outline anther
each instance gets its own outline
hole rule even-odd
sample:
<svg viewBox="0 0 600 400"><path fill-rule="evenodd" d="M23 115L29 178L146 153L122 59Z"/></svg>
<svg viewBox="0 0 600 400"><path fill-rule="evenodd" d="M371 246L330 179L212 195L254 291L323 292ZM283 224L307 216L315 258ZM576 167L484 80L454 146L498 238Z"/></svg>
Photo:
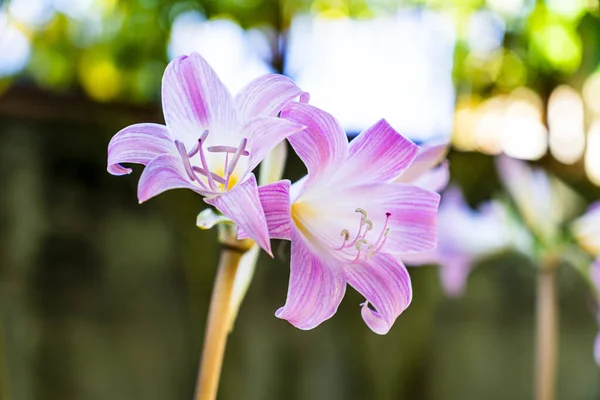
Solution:
<svg viewBox="0 0 600 400"><path fill-rule="evenodd" d="M367 244L368 242L364 239L359 239L356 243L355 247L359 252L361 249L362 244Z"/></svg>
<svg viewBox="0 0 600 400"><path fill-rule="evenodd" d="M355 209L355 212L357 212L361 214L364 219L367 219L367 213L364 209L360 208Z"/></svg>
<svg viewBox="0 0 600 400"><path fill-rule="evenodd" d="M342 236L346 239L344 240L349 240L350 234L348 230L347 229L343 229L340 234L340 236Z"/></svg>

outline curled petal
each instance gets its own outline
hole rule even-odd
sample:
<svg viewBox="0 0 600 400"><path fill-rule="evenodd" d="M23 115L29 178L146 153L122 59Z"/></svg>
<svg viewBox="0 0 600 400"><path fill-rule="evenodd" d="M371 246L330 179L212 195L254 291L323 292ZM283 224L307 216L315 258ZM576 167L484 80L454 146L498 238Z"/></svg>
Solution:
<svg viewBox="0 0 600 400"><path fill-rule="evenodd" d="M366 324L377 334L384 335L389 331L396 319L408 306L412 299L412 291L410 277L404 265L388 255L378 254L362 263L358 264L350 264L344 267L347 282L366 298L366 302L362 306L361 314ZM374 306L374 311L369 305Z"/></svg>
<svg viewBox="0 0 600 400"><path fill-rule="evenodd" d="M142 123L129 126L123 129L113 136L108 146L108 172L114 175L122 175L131 173L131 169L119 165L122 163L134 163L146 165L156 157L161 154L172 153L176 150L167 127L162 125L149 123Z"/></svg>
<svg viewBox="0 0 600 400"><path fill-rule="evenodd" d="M260 199L265 215L268 227L270 237L274 239L280 239L291 240L291 232L292 228L291 211L289 189L290 191L290 180L283 180L268 185L260 186L258 189ZM245 239L250 236L238 226L238 239Z"/></svg>
<svg viewBox="0 0 600 400"><path fill-rule="evenodd" d="M341 266L333 264L327 260L318 258L307 245L297 229L293 227L292 232L291 263L290 279L286 304L277 311L275 315L279 318L286 320L299 329L308 330L317 326L334 315L345 293L346 284Z"/></svg>
<svg viewBox="0 0 600 400"><path fill-rule="evenodd" d="M292 136L288 139L297 154L308 168L308 181L314 181L322 176L331 176L338 171L348 154L348 142L344 131L340 124L332 115L313 106L300 103L291 103L281 113L282 118L289 119L308 128Z"/></svg>
<svg viewBox="0 0 600 400"><path fill-rule="evenodd" d="M210 199L205 198L205 202L214 206L238 225L238 229L243 231L270 255L272 256L266 219L260 200L255 176L251 173L249 178L242 183L238 184L230 190Z"/></svg>
<svg viewBox="0 0 600 400"><path fill-rule="evenodd" d="M409 183L413 182L443 162L448 150L448 144L439 144L441 145L424 146L419 148L419 150L413 162L408 169L403 172L395 181L400 182Z"/></svg>
<svg viewBox="0 0 600 400"><path fill-rule="evenodd" d="M179 157L168 154L164 154L158 156L149 163L143 171L138 184L138 199L140 203L144 202L151 198L168 190L180 188L187 188L195 191L201 194L207 194L193 184L188 177L183 167Z"/></svg>
<svg viewBox="0 0 600 400"><path fill-rule="evenodd" d="M240 92L235 98L235 104L242 118L250 119L256 117L275 117L282 109L287 104L298 97L303 104L309 102L309 95L298 87L292 80L285 76L276 74L268 74L257 78L252 81L244 88Z"/></svg>
<svg viewBox="0 0 600 400"><path fill-rule="evenodd" d="M344 166L343 175L352 179L355 184L367 182L375 182L388 181L397 177L410 167L418 151L418 146L392 128L386 120L383 119L367 129L350 142L348 159Z"/></svg>
<svg viewBox="0 0 600 400"><path fill-rule="evenodd" d="M211 229L211 228L220 223L234 223L230 219L222 215L217 213L211 208L207 208L198 214L196 224L200 229L205 230Z"/></svg>
<svg viewBox="0 0 600 400"><path fill-rule="evenodd" d="M274 147L290 136L305 129L302 125L280 118L265 117L253 119L242 128L243 133L248 137L248 141L250 156L248 171L252 171L267 155Z"/></svg>
<svg viewBox="0 0 600 400"><path fill-rule="evenodd" d="M188 56L183 56L176 58L170 62L165 71L162 84L162 101L165 120L175 139L180 140L187 144L193 144L204 130L215 127L225 128L224 131L229 131L228 127L234 126L237 120L235 115L232 96L207 62L198 53L192 53Z"/></svg>

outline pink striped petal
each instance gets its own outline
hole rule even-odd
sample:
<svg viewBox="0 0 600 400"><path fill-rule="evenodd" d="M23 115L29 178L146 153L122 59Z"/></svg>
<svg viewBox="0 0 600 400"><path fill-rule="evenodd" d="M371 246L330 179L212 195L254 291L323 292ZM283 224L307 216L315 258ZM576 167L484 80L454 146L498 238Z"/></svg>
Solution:
<svg viewBox="0 0 600 400"><path fill-rule="evenodd" d="M258 187L260 201L264 210L269 232L269 236L274 239L278 239L291 240L291 232L292 228L291 211L289 189L290 191L290 180L283 180L274 183ZM244 239L250 236L238 226L238 239Z"/></svg>
<svg viewBox="0 0 600 400"><path fill-rule="evenodd" d="M299 103L291 103L281 113L281 117L308 127L303 131L288 138L295 151L307 167L308 171L308 182L313 182L321 176L326 177L332 176L338 170L348 155L348 144L345 132L338 121L330 114L310 105Z"/></svg>
<svg viewBox="0 0 600 400"><path fill-rule="evenodd" d="M436 193L425 190L412 185L397 183L378 184L364 185L348 188L334 194L338 200L338 208L347 210L348 218L343 218L341 212L337 212L337 219L345 219L343 228L352 228L352 223L356 223L357 217L354 209L359 207L367 211L368 215L376 228L376 232L384 226L385 213L390 213L389 224L390 231L382 251L386 253L403 254L432 250L437 246L437 213L440 196ZM327 214L335 215L334 204L331 204ZM331 232L337 237L341 228Z"/></svg>
<svg viewBox="0 0 600 400"><path fill-rule="evenodd" d="M305 330L312 329L334 315L345 293L346 284L341 266L332 263L324 259L319 259L307 245L298 230L292 227L291 270L286 304L277 311L275 315L279 318L286 320L296 327Z"/></svg>
<svg viewBox="0 0 600 400"><path fill-rule="evenodd" d="M281 118L263 117L265 118L255 118L245 125L242 130L248 139L248 143L250 156L248 171L252 171L268 154L274 147L289 136L301 131L306 128L304 126Z"/></svg>
<svg viewBox="0 0 600 400"><path fill-rule="evenodd" d="M389 181L397 177L410 167L418 151L418 146L393 129L383 118L378 122L360 134L350 142L348 159L344 166L343 175L352 180L354 184Z"/></svg>
<svg viewBox="0 0 600 400"><path fill-rule="evenodd" d="M242 231L247 232L248 236L252 239L270 255L272 256L269 237L269 233L265 215L260 200L255 176L251 173L249 178L242 183L238 184L230 190L213 198L204 200L205 202L214 206L226 216L236 223Z"/></svg>
<svg viewBox="0 0 600 400"><path fill-rule="evenodd" d="M441 145L426 146L420 147L418 152L411 166L401 175L395 180L398 182L410 183L418 179L432 169L443 162L448 150L448 144L439 144Z"/></svg>
<svg viewBox="0 0 600 400"><path fill-rule="evenodd" d="M240 92L235 98L235 105L242 119L251 119L257 117L276 117L285 105L297 98L305 104L309 101L309 95L298 87L292 80L285 76L276 74L268 74L257 78L252 81L245 87Z"/></svg>
<svg viewBox="0 0 600 400"><path fill-rule="evenodd" d="M201 194L206 194L202 190L193 184L188 177L183 167L179 156L174 156L170 154L164 154L158 156L149 163L141 174L138 186L138 199L140 203L144 202L155 196L168 190L180 188L187 188L195 191Z"/></svg>
<svg viewBox="0 0 600 400"><path fill-rule="evenodd" d="M439 166L427 171L409 183L430 191L436 192L440 192L445 189L449 182L450 178L449 165L447 161Z"/></svg>
<svg viewBox="0 0 600 400"><path fill-rule="evenodd" d="M410 277L404 265L387 254L378 254L362 263L345 265L344 269L347 282L366 298L366 302L362 306L361 314L366 324L377 334L384 335L389 331L396 319L409 305L412 299L412 291ZM374 307L374 311L370 306Z"/></svg>
<svg viewBox="0 0 600 400"><path fill-rule="evenodd" d="M216 127L224 132L235 130L226 128L234 127L237 122L232 96L207 62L198 53L192 53L188 56L183 56L176 58L169 63L163 76L162 93L163 110L166 123L172 133L174 138L182 141L187 145L193 145L205 129L211 130Z"/></svg>
<svg viewBox="0 0 600 400"><path fill-rule="evenodd" d="M131 173L132 169L121 166L120 163L134 163L146 165L156 157L161 154L169 153L176 154L176 150L167 127L162 125L149 123L142 123L129 126L123 129L113 136L108 146L108 172L114 175L122 175Z"/></svg>

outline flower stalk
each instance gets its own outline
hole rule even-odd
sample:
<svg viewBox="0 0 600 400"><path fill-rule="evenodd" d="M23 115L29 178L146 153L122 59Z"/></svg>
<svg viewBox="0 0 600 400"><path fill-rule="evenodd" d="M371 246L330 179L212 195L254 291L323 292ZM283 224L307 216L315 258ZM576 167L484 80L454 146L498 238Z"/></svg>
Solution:
<svg viewBox="0 0 600 400"><path fill-rule="evenodd" d="M232 224L219 224L219 237L223 247L221 252L220 259L210 304L199 371L197 379L195 400L212 400L216 399L227 339L231 325L231 319L234 283L241 258L252 246L253 242L249 240L239 240L235 238L236 227Z"/></svg>
<svg viewBox="0 0 600 400"><path fill-rule="evenodd" d="M537 280L536 315L536 352L535 375L535 400L554 400L556 391L556 380L558 321L557 287L556 276L556 261L550 257L545 263L544 267L539 270Z"/></svg>

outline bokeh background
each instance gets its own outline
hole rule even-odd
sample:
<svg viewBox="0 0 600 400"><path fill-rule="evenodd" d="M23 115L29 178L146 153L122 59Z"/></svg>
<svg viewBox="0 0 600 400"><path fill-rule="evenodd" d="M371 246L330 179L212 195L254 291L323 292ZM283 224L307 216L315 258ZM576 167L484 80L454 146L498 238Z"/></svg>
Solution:
<svg viewBox="0 0 600 400"><path fill-rule="evenodd" d="M198 51L207 58L234 93L253 77L268 72L284 72L312 95L312 103L336 114L352 136L382 117L418 143L452 141L451 160L452 183L461 187L472 206L502 193L492 157L500 153L534 162L566 181L587 202L600 198L600 13L598 1L586 0L79 0L0 0L0 383L2 400L107 399L191 399L218 254L215 231L200 231L194 218L205 206L198 195L178 189L139 205L135 196L140 167L130 177L112 177L106 171L106 147L114 132L134 122L161 122L160 79L168 60L180 54ZM529 399L532 385L535 270L526 257L509 252L479 261L461 298L447 299L440 288L437 266L413 268L414 301L387 336L374 335L362 322L358 306L362 299L350 289L335 317L310 332L299 331L273 314L285 301L289 269L289 243L275 243L276 259L261 255L254 279L228 344L219 399ZM581 276L566 265L560 268L560 341L558 398L567 400L600 398L600 369L593 361L592 346L597 329L593 297ZM291 156L285 174L295 180L304 173L301 163Z"/></svg>

